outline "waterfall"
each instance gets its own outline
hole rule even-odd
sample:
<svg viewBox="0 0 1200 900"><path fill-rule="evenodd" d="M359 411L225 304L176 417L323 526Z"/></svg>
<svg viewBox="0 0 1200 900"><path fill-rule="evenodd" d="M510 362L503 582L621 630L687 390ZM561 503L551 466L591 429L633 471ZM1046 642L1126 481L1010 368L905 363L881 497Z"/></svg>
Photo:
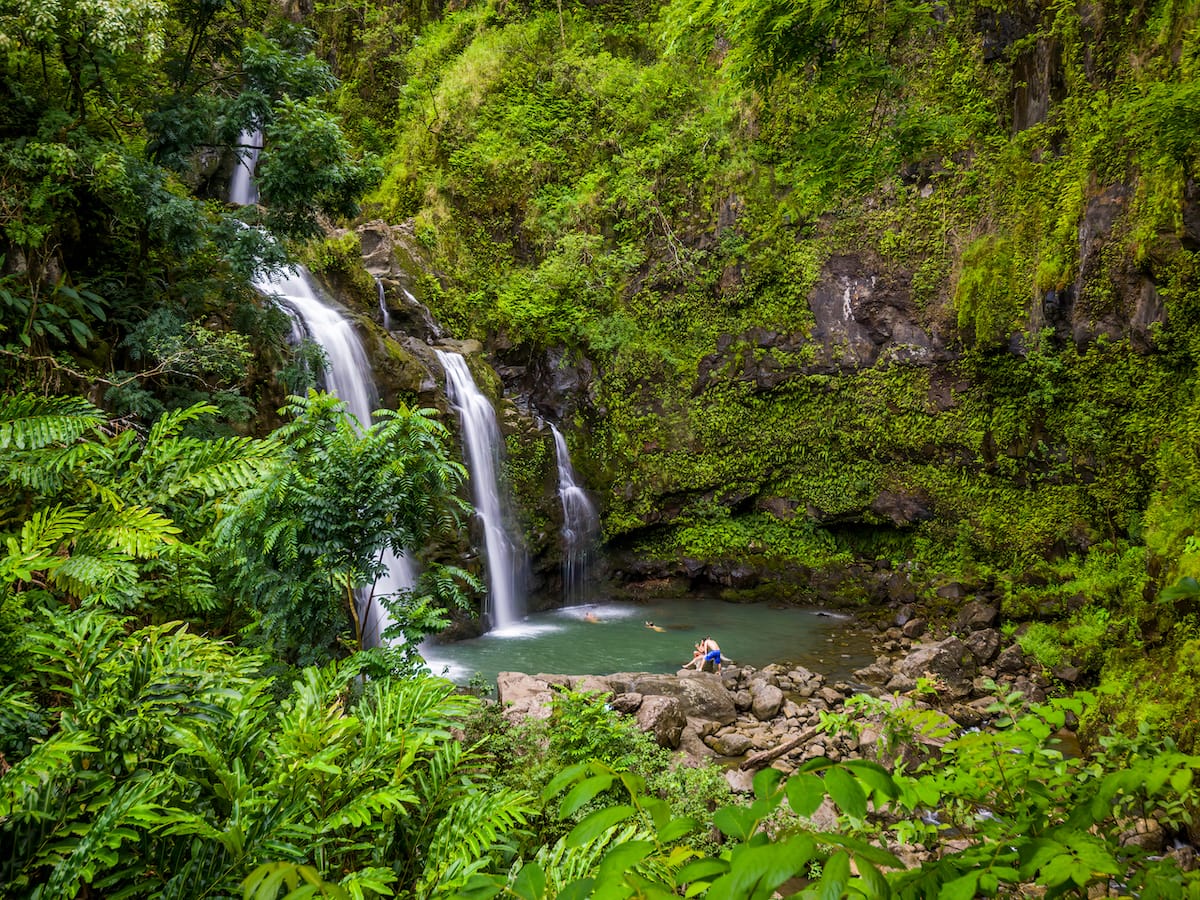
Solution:
<svg viewBox="0 0 1200 900"><path fill-rule="evenodd" d="M379 277L375 277L375 281L377 293L378 306L381 316L381 322L384 330L390 332L391 328L390 314L387 305L385 288L383 282Z"/></svg>
<svg viewBox="0 0 1200 900"><path fill-rule="evenodd" d="M600 531L600 524L597 511L582 487L578 484L564 437L555 426L551 425L556 450L558 490L563 509L563 564L562 569L564 606L575 606L590 603L590 565Z"/></svg>
<svg viewBox="0 0 1200 900"><path fill-rule="evenodd" d="M254 176L262 144L261 131L243 131L239 137L237 156L237 163L231 176L229 191L229 201L240 206L256 204L259 198Z"/></svg>
<svg viewBox="0 0 1200 900"><path fill-rule="evenodd" d="M372 369L362 343L350 322L330 303L323 299L316 284L306 269L297 265L292 271L270 276L256 276L252 283L257 291L280 306L326 354L327 366L322 382L326 390L340 399L363 428L368 427L377 401ZM381 645L383 632L391 623L391 619L375 598L413 588L417 580L412 561L385 549L381 561L388 571L377 580L371 590L360 592L361 626L364 646ZM229 191L230 202L243 205L257 202L258 196L253 177L262 141L259 133L243 133L239 143L246 149L238 153L239 162L231 176Z"/></svg>
<svg viewBox="0 0 1200 900"><path fill-rule="evenodd" d="M524 550L506 527L506 500L500 489L498 476L503 457L503 441L492 405L478 389L462 355L438 350L436 354L446 373L448 398L459 415L476 513L483 527L488 580L487 614L494 629L504 628L520 620L524 614Z"/></svg>

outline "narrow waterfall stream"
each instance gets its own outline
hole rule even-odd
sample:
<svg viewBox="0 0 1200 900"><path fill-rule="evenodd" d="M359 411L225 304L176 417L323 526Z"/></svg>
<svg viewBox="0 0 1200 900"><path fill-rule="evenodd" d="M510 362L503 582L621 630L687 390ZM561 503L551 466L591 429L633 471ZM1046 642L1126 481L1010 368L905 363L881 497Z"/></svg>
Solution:
<svg viewBox="0 0 1200 900"><path fill-rule="evenodd" d="M503 441L492 405L476 386L464 358L460 354L438 350L436 354L446 373L448 397L459 416L476 514L483 528L488 579L488 594L484 609L494 631L518 623L525 613L525 568L524 549L508 528L507 499L500 486L499 476L503 459Z"/></svg>
<svg viewBox="0 0 1200 900"><path fill-rule="evenodd" d="M590 603L592 598L590 566L600 532L599 516L587 493L578 483L564 437L555 426L551 425L556 451L558 490L563 510L563 562L562 569L564 605L569 607Z"/></svg>
<svg viewBox="0 0 1200 900"><path fill-rule="evenodd" d="M271 277L258 276L252 282L255 289L275 303L299 323L304 335L318 344L326 354L327 366L322 379L325 389L339 398L363 428L371 425L371 414L377 403L373 372L362 343L350 322L330 303L323 299L311 275L297 264L294 270ZM378 601L378 597L413 588L417 580L412 561L386 550L381 560L388 572L378 579L371 590L360 592L360 611L364 646L380 646L383 633L392 621ZM243 151L230 179L229 201L242 205L257 203L258 196L253 176L261 145L261 136L256 133L242 135Z"/></svg>

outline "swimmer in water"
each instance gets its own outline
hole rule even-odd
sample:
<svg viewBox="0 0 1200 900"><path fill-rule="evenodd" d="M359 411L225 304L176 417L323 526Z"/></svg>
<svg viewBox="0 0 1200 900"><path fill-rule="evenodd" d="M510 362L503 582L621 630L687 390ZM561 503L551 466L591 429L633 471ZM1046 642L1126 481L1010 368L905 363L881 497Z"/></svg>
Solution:
<svg viewBox="0 0 1200 900"><path fill-rule="evenodd" d="M584 621L591 623L600 623L601 621L596 614L592 612L589 612L584 615Z"/></svg>
<svg viewBox="0 0 1200 900"><path fill-rule="evenodd" d="M648 620L644 623L646 627L657 632L666 632L664 628L651 621Z"/></svg>

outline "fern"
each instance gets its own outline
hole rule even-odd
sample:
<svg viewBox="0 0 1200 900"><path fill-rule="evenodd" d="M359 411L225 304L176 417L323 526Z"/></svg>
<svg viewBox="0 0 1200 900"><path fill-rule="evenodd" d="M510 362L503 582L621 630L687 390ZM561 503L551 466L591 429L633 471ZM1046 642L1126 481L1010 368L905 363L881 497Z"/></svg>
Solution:
<svg viewBox="0 0 1200 900"><path fill-rule="evenodd" d="M23 394L12 396L0 396L0 451L14 450L25 451L73 443L102 425L105 419L98 409L84 399L76 397L55 397L47 398Z"/></svg>

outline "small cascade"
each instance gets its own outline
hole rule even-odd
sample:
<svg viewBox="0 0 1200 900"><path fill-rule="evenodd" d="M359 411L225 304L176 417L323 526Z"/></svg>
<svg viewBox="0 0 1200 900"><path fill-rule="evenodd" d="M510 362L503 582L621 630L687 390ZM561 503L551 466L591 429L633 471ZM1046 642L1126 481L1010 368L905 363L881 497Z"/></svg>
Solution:
<svg viewBox="0 0 1200 900"><path fill-rule="evenodd" d="M492 405L476 386L462 355L438 350L437 356L446 373L448 398L459 415L476 513L483 527L488 578L487 614L492 628L500 629L518 622L524 616L524 551L519 542L507 528L506 499L501 491L498 476L503 458L503 441Z"/></svg>
<svg viewBox="0 0 1200 900"><path fill-rule="evenodd" d="M372 369L362 343L350 322L322 296L311 275L300 265L292 271L254 278L253 287L279 305L292 320L292 338L310 338L323 349L328 364L322 380L325 389L339 398L363 428L369 426L377 400ZM375 598L412 588L417 581L412 561L386 550L381 560L388 572L379 578L369 593L365 590L360 594L363 642L367 646L380 646L383 632L392 622ZM262 141L259 133L243 133L240 143L243 147L230 181L229 198L232 203L245 205L257 202L258 196L253 177Z"/></svg>
<svg viewBox="0 0 1200 900"><path fill-rule="evenodd" d="M564 606L575 606L590 603L590 568L600 532L600 523L598 513L583 488L578 484L564 437L555 426L551 425L556 450L558 490L563 509L563 564L562 569Z"/></svg>
<svg viewBox="0 0 1200 900"><path fill-rule="evenodd" d="M229 201L234 204L244 206L256 204L259 198L254 176L262 146L261 131L243 131L239 137L237 158L238 162L231 176L229 191Z"/></svg>
<svg viewBox="0 0 1200 900"><path fill-rule="evenodd" d="M384 284L380 278L375 277L375 281L377 293L378 305L381 316L381 322L384 330L390 332L391 328L391 319L386 300L386 294Z"/></svg>

